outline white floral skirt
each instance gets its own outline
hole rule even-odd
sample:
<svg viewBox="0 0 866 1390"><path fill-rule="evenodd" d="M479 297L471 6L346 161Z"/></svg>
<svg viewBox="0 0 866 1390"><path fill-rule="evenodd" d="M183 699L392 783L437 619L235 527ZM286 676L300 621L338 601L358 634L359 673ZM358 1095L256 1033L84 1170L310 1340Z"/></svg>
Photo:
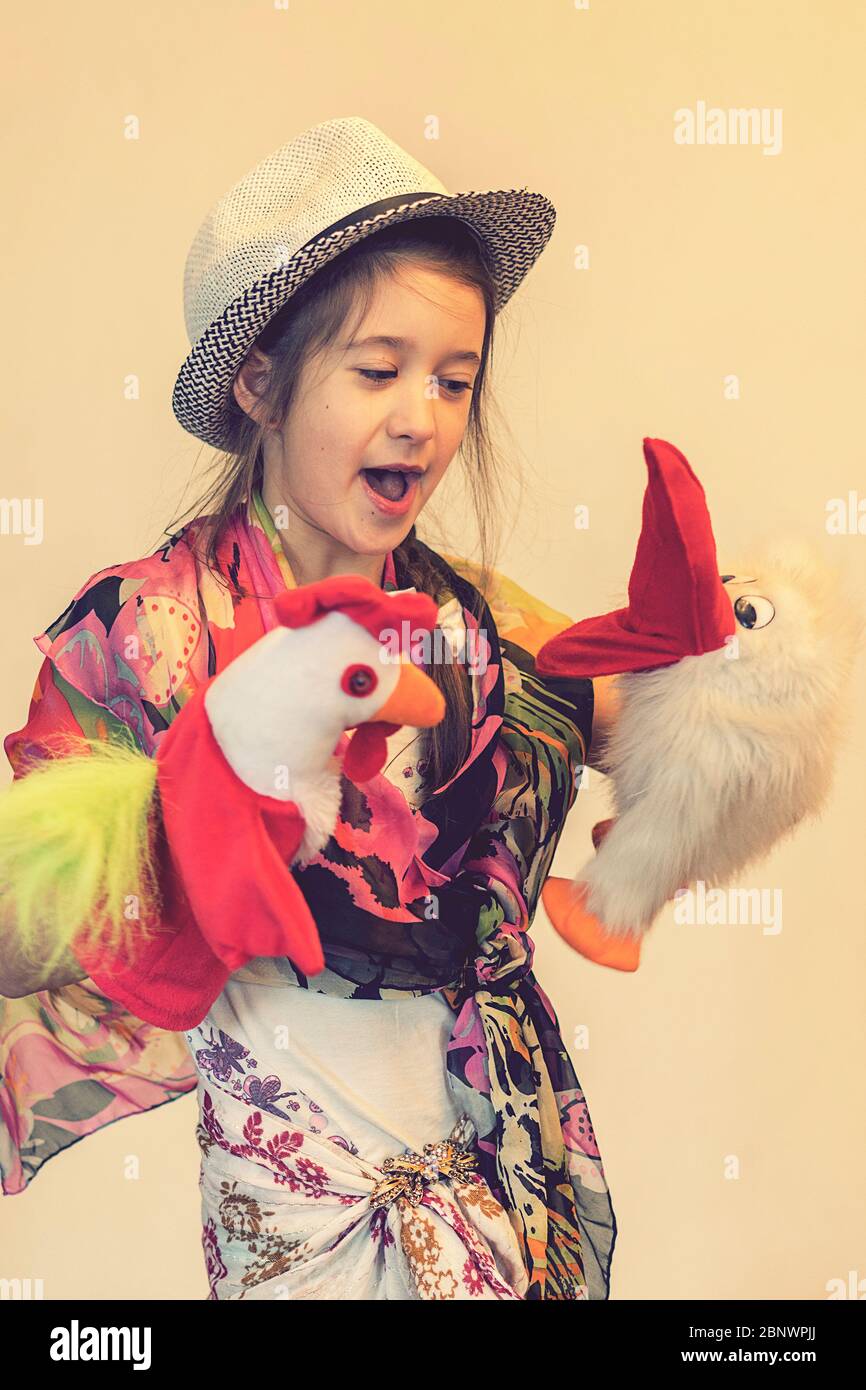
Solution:
<svg viewBox="0 0 866 1390"><path fill-rule="evenodd" d="M315 1113L294 1115L290 1123L217 1086L199 1084L203 1241L211 1299L432 1299L523 1299L528 1283L517 1237L507 1213L473 1165L474 1124L464 1115L444 1141L419 1155L404 1150L379 1165L367 1161L349 1144L315 1131Z"/></svg>

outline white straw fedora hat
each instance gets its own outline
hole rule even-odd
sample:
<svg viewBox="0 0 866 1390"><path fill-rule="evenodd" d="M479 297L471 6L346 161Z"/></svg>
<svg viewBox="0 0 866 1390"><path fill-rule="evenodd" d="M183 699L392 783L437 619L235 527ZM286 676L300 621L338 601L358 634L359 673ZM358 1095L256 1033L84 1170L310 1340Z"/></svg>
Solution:
<svg viewBox="0 0 866 1390"><path fill-rule="evenodd" d="M545 196L526 188L450 194L439 180L374 125L359 116L330 120L305 131L259 163L218 201L203 221L190 247L184 271L184 314L191 349L178 374L172 397L173 412L185 430L216 448L230 447L229 418L232 381L246 353L269 321L314 272L360 240L399 222L426 216L453 216L470 225L483 244L495 285L496 313L511 297L546 246L555 224L555 208Z"/></svg>

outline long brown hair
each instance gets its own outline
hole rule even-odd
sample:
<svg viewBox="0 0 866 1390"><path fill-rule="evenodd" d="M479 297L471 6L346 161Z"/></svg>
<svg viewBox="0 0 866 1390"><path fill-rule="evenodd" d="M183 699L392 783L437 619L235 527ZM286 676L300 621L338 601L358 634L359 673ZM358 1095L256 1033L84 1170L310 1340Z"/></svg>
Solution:
<svg viewBox="0 0 866 1390"><path fill-rule="evenodd" d="M271 358L271 366L260 378L258 421L244 411L230 394L229 444L219 452L205 475L216 474L214 482L172 524L172 530L192 515L202 521L184 538L194 550L199 543L201 560L220 578L217 549L222 531L235 511L263 481L263 438L269 422L284 421L292 407L305 362L347 329L347 321L354 315L352 334L364 320L381 277L398 276L402 268L420 262L478 290L484 300L486 320L480 365L471 394L467 425L459 450L475 517L479 554L472 582L485 594L496 550L503 478L490 438L488 372L492 353L495 312L494 286L483 245L467 224L449 216L412 220L369 236L330 262L306 282L268 324L253 345ZM468 676L463 661L434 661L427 670L445 697L448 714L430 733L427 775L434 789L450 779L465 759L471 743L471 702ZM437 599L448 581L448 568L437 554L419 539L414 524L394 553L398 587L413 587ZM477 618L482 606L472 592L463 592Z"/></svg>

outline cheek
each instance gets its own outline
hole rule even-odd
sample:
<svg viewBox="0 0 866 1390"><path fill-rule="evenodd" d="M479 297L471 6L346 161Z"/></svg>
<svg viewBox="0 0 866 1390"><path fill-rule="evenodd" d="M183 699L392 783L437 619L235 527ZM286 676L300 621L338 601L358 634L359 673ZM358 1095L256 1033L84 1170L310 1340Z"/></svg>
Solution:
<svg viewBox="0 0 866 1390"><path fill-rule="evenodd" d="M423 501L426 502L442 482L451 464L451 460L441 464L436 464L429 469L425 478L422 496Z"/></svg>
<svg viewBox="0 0 866 1390"><path fill-rule="evenodd" d="M439 457L428 473L428 477L434 485L442 480L453 462L465 433L465 429L455 425L445 434L440 436Z"/></svg>
<svg viewBox="0 0 866 1390"><path fill-rule="evenodd" d="M358 471L355 457L357 452L348 422L331 406L323 406L299 415L285 439L289 476L295 484L322 497L345 486L346 481Z"/></svg>
<svg viewBox="0 0 866 1390"><path fill-rule="evenodd" d="M356 412L340 407L339 403L333 403L328 407L322 408L310 422L309 431L302 443L310 456L322 464L326 462L331 477L344 482L355 476L369 452L369 444L372 431L368 425Z"/></svg>

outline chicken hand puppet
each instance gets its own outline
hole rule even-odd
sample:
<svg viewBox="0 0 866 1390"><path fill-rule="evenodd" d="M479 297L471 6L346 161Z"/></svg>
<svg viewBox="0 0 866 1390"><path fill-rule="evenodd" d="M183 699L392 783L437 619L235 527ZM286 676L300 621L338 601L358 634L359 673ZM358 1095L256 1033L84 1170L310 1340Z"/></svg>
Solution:
<svg viewBox="0 0 866 1390"><path fill-rule="evenodd" d="M575 949L592 961L630 972L638 968L643 937L664 904L699 877L709 887L722 886L747 865L760 860L806 816L815 815L827 801L837 747L849 718L849 685L856 652L862 645L865 618L840 572L824 564L814 546L779 539L721 575L704 490L682 453L664 440L644 438L643 446L648 475L639 540L625 607L576 623L542 645L535 664L540 675L593 677L616 675L620 709L604 752L603 771L612 778L615 814L592 831L596 853L572 881L549 877L541 896L554 928Z"/></svg>
<svg viewBox="0 0 866 1390"><path fill-rule="evenodd" d="M100 989L142 1019L176 1031L199 1024L232 972L256 956L287 956L308 976L323 970L325 962L317 928L290 868L310 861L334 831L340 804L342 775L361 784L380 772L387 756L387 737L404 724L430 728L445 715L443 694L409 658L405 637L434 628L438 612L432 597L412 592L388 595L362 576L337 576L281 593L274 602L278 624L201 685L178 712L151 758L134 747L96 740L66 740L62 754L40 762L0 797L0 902L22 951L49 965L68 947Z"/></svg>

